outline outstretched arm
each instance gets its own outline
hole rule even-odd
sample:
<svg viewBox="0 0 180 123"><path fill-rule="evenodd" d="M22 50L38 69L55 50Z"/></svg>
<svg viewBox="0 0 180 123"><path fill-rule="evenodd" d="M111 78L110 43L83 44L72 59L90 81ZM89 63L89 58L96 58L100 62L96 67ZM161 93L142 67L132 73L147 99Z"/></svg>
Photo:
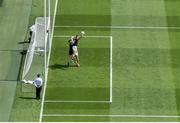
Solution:
<svg viewBox="0 0 180 123"><path fill-rule="evenodd" d="M21 81L27 84L34 84L34 81L28 80L24 80L26 79L23 80Z"/></svg>
<svg viewBox="0 0 180 123"><path fill-rule="evenodd" d="M77 38L77 40L80 40L82 37L82 35L78 35Z"/></svg>
<svg viewBox="0 0 180 123"><path fill-rule="evenodd" d="M81 31L80 35L77 36L78 41L80 39L84 36L85 32L83 31Z"/></svg>

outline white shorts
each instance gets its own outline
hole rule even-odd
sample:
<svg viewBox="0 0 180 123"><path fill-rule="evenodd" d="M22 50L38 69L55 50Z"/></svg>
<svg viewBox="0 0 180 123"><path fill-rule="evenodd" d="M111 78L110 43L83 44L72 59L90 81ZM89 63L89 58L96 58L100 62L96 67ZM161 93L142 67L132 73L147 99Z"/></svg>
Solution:
<svg viewBox="0 0 180 123"><path fill-rule="evenodd" d="M73 46L72 48L74 53L74 55L78 56L78 51L77 46Z"/></svg>

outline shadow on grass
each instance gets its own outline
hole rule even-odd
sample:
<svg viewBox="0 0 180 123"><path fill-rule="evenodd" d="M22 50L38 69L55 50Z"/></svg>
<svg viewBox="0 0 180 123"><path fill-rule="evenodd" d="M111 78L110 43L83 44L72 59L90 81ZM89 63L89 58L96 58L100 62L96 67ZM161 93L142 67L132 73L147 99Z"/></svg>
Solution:
<svg viewBox="0 0 180 123"><path fill-rule="evenodd" d="M3 1L4 0L0 0L0 7L2 7Z"/></svg>
<svg viewBox="0 0 180 123"><path fill-rule="evenodd" d="M31 42L26 41L21 41L23 42L18 42L18 44L27 44Z"/></svg>
<svg viewBox="0 0 180 123"><path fill-rule="evenodd" d="M18 97L22 99L27 99L31 100L32 99L37 99L34 97Z"/></svg>

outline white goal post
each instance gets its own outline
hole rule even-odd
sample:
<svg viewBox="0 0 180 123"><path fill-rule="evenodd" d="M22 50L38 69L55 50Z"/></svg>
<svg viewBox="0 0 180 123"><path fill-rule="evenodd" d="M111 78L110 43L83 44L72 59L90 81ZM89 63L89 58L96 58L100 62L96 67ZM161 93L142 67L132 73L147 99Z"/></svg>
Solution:
<svg viewBox="0 0 180 123"><path fill-rule="evenodd" d="M46 63L46 56L49 51L49 42L48 37L50 37L49 32L50 26L50 22L48 17L44 18L45 17L37 17L35 21L35 25L34 26L35 28L33 32L32 33L31 41L30 42L26 55L25 59L24 66L22 74L22 79L26 79L25 78L27 75L31 67L33 61L34 55L39 55L39 57L42 56L44 57L44 64L45 68L44 72L46 73L47 64ZM46 26L46 22L48 22L47 24Z"/></svg>

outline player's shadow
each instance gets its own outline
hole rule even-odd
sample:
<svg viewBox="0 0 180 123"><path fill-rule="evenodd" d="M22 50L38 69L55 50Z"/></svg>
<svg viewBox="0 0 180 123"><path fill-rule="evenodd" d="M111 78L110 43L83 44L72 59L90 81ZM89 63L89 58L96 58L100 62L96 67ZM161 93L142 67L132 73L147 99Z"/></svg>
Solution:
<svg viewBox="0 0 180 123"><path fill-rule="evenodd" d="M27 41L22 41L18 42L18 44L29 44L31 42Z"/></svg>
<svg viewBox="0 0 180 123"><path fill-rule="evenodd" d="M49 68L53 70L58 69L67 70L68 68L68 66L67 65L57 64L53 64L55 65L50 65Z"/></svg>

